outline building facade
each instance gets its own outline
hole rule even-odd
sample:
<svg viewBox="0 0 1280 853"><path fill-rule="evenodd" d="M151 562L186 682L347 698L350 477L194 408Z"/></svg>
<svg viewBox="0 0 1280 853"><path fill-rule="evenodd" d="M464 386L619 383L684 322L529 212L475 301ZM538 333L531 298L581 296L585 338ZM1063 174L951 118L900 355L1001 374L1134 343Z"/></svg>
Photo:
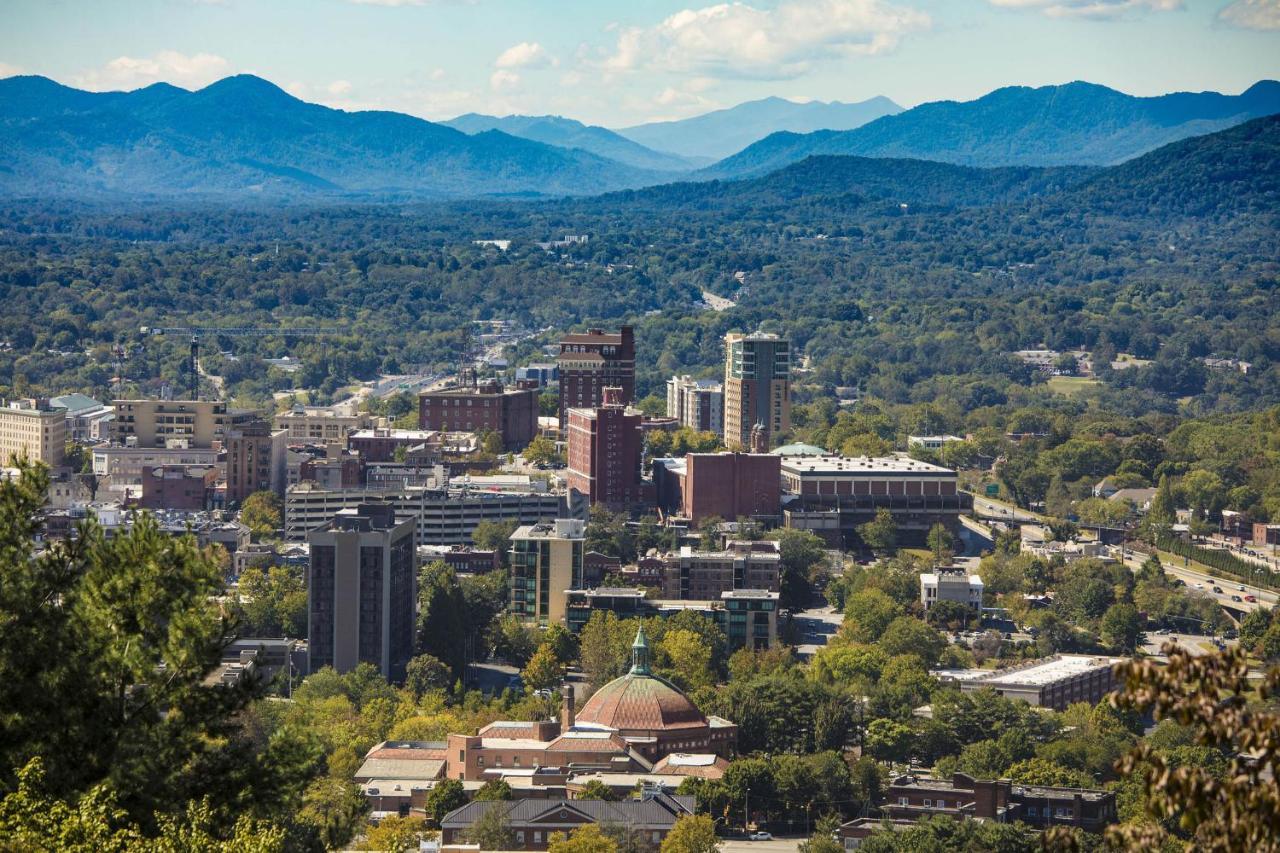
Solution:
<svg viewBox="0 0 1280 853"><path fill-rule="evenodd" d="M751 432L756 425L761 425L766 445L772 446L777 436L791 429L790 374L790 343L776 334L758 332L750 335L731 333L725 337L724 426L725 444L731 449L752 447Z"/></svg>
<svg viewBox="0 0 1280 853"><path fill-rule="evenodd" d="M696 380L689 376L676 375L667 381L667 415L676 419L681 426L696 430L723 434L724 393L722 384L714 380Z"/></svg>
<svg viewBox="0 0 1280 853"><path fill-rule="evenodd" d="M778 543L774 541L730 541L723 551L704 551L685 546L675 553L665 555L662 559L663 569L661 592L663 598L705 600L719 598L723 592L745 589L779 592L781 560Z"/></svg>
<svg viewBox="0 0 1280 853"><path fill-rule="evenodd" d="M926 612L940 601L948 601L960 604L975 614L980 614L982 606L984 584L980 576L970 575L962 568L956 569L940 569L932 573L924 573L920 574L921 602Z"/></svg>
<svg viewBox="0 0 1280 853"><path fill-rule="evenodd" d="M608 388L602 405L594 409L573 408L568 411L567 458L566 482L568 487L586 496L591 505L601 504L612 510L624 510L643 502L645 498L641 476L643 447L642 414L622 404L623 390L618 388Z"/></svg>
<svg viewBox="0 0 1280 853"><path fill-rule="evenodd" d="M934 816L1007 822L1021 821L1034 827L1067 826L1097 833L1118 820L1114 791L1017 784L1007 780L978 780L963 773L955 773L950 780L907 775L896 777L889 787L881 811L892 820L917 820Z"/></svg>
<svg viewBox="0 0 1280 853"><path fill-rule="evenodd" d="M708 518L735 520L740 518L775 523L781 518L781 460L777 455L734 452L723 453L691 453L671 464L666 460L654 462L654 478L660 506L697 525Z"/></svg>
<svg viewBox="0 0 1280 853"><path fill-rule="evenodd" d="M371 427L374 421L368 414L357 412L353 406L312 407L297 405L286 412L275 415L272 425L277 429L286 429L290 443L336 443L344 445L350 432Z"/></svg>
<svg viewBox="0 0 1280 853"><path fill-rule="evenodd" d="M411 521L397 522L391 505L368 504L337 514L328 525L307 535L311 559L308 571L308 635L311 672L329 666L340 672L348 672L363 662L373 663L388 680L401 682L413 651L416 601L416 561Z"/></svg>
<svg viewBox="0 0 1280 853"><path fill-rule="evenodd" d="M211 508L219 470L213 466L162 465L152 468L144 468L142 472L142 494L137 504L140 508L152 510L205 510Z"/></svg>
<svg viewBox="0 0 1280 853"><path fill-rule="evenodd" d="M238 506L251 494L258 491L268 491L280 496L284 494L287 478L287 430L273 429L271 424L262 418L246 423L228 427L224 440L226 448L226 500L228 508Z"/></svg>
<svg viewBox="0 0 1280 853"><path fill-rule="evenodd" d="M113 401L115 415L112 424L112 435L114 443L145 448L167 447L208 448L222 440L230 420L226 402L204 401L126 399Z"/></svg>
<svg viewBox="0 0 1280 853"><path fill-rule="evenodd" d="M784 518L788 527L811 530L833 544L850 548L861 547L856 527L874 518L879 509L888 509L897 526L898 545L923 545L932 524L941 523L954 534L958 533L960 513L972 510L972 496L959 491L956 471L901 456L879 458L800 455L781 458Z"/></svg>
<svg viewBox="0 0 1280 853"><path fill-rule="evenodd" d="M565 496L543 491L491 491L450 488L405 487L388 489L322 489L311 483L302 483L287 490L285 501L285 537L291 541L305 541L308 532L325 524L340 510L353 508L370 501L384 501L393 504L398 520L412 520L416 527L416 545L463 545L471 543L474 530L482 521L530 524L585 513L585 507L567 500Z"/></svg>
<svg viewBox="0 0 1280 853"><path fill-rule="evenodd" d="M514 844L510 849L537 851L549 849L551 834L558 833L568 836L583 825L594 824L620 826L640 835L652 849L657 850L680 817L694 813L694 797L647 792L640 799L619 801L564 799L520 799L509 801L475 801L446 815L441 823L441 842L445 845L465 844L472 826L492 810L501 810Z"/></svg>
<svg viewBox="0 0 1280 853"><path fill-rule="evenodd" d="M23 457L32 462L41 462L51 467L58 467L63 465L67 435L67 413L65 409L53 407L46 399L25 399L11 401L0 410L0 467L12 465L15 460Z"/></svg>
<svg viewBox="0 0 1280 853"><path fill-rule="evenodd" d="M568 334L561 339L557 364L560 374L559 397L559 419L562 432L568 426L567 411L571 408L594 408L604 403L604 388L611 387L622 388L622 402L631 402L635 396L635 348L633 327L623 325L617 333L607 333L600 329L591 329L584 333Z"/></svg>
<svg viewBox="0 0 1280 853"><path fill-rule="evenodd" d="M990 688L1001 696L1061 712L1073 703L1082 702L1095 705L1117 687L1113 671L1116 664L1123 662L1121 658L1062 654L995 671L976 671L951 678L966 693Z"/></svg>
<svg viewBox="0 0 1280 853"><path fill-rule="evenodd" d="M558 519L553 522L519 527L511 536L511 579L509 611L523 619L545 625L565 622L566 616L567 591L579 587L582 579L585 536L585 522L574 519Z"/></svg>
<svg viewBox="0 0 1280 853"><path fill-rule="evenodd" d="M419 397L419 427L424 430L481 432L486 431L500 434L506 451L522 451L537 434L538 402L538 385L536 381L520 380L515 388L506 388L494 379L475 384L421 393Z"/></svg>

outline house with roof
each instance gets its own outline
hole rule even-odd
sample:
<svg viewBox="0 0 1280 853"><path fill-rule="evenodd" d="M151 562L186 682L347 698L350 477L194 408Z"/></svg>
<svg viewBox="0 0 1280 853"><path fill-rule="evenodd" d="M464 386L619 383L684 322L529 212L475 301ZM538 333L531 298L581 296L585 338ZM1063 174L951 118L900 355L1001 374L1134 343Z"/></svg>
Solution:
<svg viewBox="0 0 1280 853"><path fill-rule="evenodd" d="M1133 505L1137 512L1142 513L1148 512L1157 490L1153 488L1125 488L1116 490L1108 496L1107 500L1119 502L1127 502Z"/></svg>
<svg viewBox="0 0 1280 853"><path fill-rule="evenodd" d="M639 798L615 802L599 800L550 800L526 799L507 801L474 801L445 815L441 823L441 843L445 846L467 843L470 828L491 810L501 810L514 841L513 850L547 850L553 833L560 832L567 835L586 824L607 824L623 826L643 833L656 849L680 817L694 813L694 797L647 790Z"/></svg>

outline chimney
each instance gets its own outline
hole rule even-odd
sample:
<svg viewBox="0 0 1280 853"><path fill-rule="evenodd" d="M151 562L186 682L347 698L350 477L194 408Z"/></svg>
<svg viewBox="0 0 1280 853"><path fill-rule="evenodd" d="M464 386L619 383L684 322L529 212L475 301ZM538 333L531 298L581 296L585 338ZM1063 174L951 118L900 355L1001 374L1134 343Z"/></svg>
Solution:
<svg viewBox="0 0 1280 853"><path fill-rule="evenodd" d="M572 684L564 684L561 688L562 699L561 718L561 732L563 733L572 729L575 722L575 700L573 688Z"/></svg>

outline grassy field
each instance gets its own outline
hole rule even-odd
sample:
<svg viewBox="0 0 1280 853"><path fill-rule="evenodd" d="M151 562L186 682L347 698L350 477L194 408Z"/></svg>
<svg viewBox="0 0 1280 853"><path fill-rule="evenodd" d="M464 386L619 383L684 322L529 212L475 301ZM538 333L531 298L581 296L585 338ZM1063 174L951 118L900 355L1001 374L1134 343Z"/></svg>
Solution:
<svg viewBox="0 0 1280 853"><path fill-rule="evenodd" d="M1078 395L1091 389L1100 384L1098 380L1092 378L1082 377L1054 376L1047 380L1047 385L1051 391L1069 397Z"/></svg>

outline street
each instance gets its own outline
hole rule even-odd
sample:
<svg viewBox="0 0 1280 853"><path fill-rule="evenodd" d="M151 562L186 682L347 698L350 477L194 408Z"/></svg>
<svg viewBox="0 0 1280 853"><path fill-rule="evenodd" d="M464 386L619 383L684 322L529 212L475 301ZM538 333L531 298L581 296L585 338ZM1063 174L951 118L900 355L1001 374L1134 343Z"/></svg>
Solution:
<svg viewBox="0 0 1280 853"><path fill-rule="evenodd" d="M720 846L721 853L794 853L802 842L806 840L803 836L792 838L778 838L768 841L751 841L744 839L729 839L723 840Z"/></svg>

